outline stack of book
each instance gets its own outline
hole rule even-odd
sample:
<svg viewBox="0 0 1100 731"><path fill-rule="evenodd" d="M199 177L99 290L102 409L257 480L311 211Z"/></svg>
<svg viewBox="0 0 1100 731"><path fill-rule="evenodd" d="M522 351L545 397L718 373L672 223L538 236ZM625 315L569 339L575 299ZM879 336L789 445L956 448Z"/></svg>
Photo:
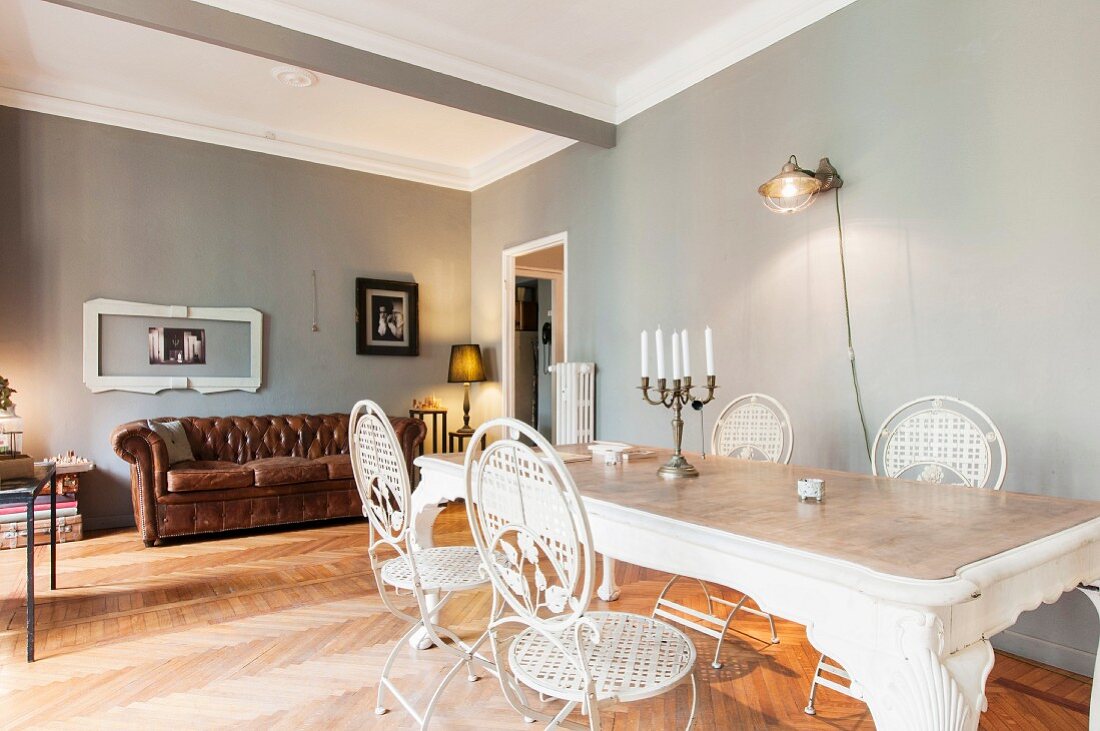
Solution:
<svg viewBox="0 0 1100 731"><path fill-rule="evenodd" d="M62 543L82 539L82 519L78 512L77 493L79 486L78 476L74 474L67 479L63 476L73 469L58 464L56 482L58 490L56 510L57 542ZM29 526L26 504L5 504L0 507L0 549L18 548L27 546ZM49 543L50 527L49 523L51 511L49 488L35 499L34 514L34 544L39 545ZM75 471L86 471L90 466Z"/></svg>

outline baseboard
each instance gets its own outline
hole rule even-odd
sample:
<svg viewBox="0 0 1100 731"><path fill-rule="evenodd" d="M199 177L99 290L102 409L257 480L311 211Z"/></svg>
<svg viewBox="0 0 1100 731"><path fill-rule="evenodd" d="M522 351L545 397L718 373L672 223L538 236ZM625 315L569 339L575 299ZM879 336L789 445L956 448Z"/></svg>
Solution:
<svg viewBox="0 0 1100 731"><path fill-rule="evenodd" d="M1095 654L1074 648L1009 630L1005 630L994 637L991 642L995 648L1048 665L1064 669L1085 676L1092 677L1096 658Z"/></svg>
<svg viewBox="0 0 1100 731"><path fill-rule="evenodd" d="M100 515L93 517L85 516L82 522L83 531L96 530L101 530L132 527L136 524L134 522L133 513L128 514L110 515Z"/></svg>

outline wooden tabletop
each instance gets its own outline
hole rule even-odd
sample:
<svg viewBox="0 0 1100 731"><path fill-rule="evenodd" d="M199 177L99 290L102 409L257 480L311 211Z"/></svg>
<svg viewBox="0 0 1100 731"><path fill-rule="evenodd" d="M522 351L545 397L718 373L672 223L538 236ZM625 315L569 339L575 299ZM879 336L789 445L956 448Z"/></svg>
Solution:
<svg viewBox="0 0 1100 731"><path fill-rule="evenodd" d="M700 472L699 478L666 480L655 473L671 452L657 449L657 456L608 468L601 463L577 462L566 464L584 497L733 534L846 561L889 575L929 581L953 577L960 568L1100 517L1100 502L923 483L829 470L716 457L687 456ZM817 477L825 480L826 498L822 504L797 501L796 482L802 477ZM463 454L431 457L461 464ZM585 448L564 446L560 451L579 454Z"/></svg>

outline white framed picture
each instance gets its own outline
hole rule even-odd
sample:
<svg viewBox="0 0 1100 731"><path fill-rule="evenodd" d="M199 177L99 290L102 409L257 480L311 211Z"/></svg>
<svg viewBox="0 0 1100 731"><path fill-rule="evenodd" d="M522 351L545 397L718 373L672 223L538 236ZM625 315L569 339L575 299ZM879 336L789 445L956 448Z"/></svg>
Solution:
<svg viewBox="0 0 1100 731"><path fill-rule="evenodd" d="M116 390L151 394L174 389L190 389L206 394L237 390L256 392L262 384L262 364L263 314L254 308L226 307L192 307L181 305L164 305L98 298L84 302L84 331L83 372L85 385L94 393ZM222 343L222 348L210 349L215 341ZM148 350L148 363L143 362L146 346ZM116 321L121 319L123 327L116 327Z"/></svg>

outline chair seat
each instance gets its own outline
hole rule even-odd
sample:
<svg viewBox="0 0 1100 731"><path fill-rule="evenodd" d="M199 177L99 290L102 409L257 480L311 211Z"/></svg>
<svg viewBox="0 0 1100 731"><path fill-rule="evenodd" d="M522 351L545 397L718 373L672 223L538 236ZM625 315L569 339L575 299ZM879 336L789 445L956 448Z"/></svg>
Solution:
<svg viewBox="0 0 1100 731"><path fill-rule="evenodd" d="M696 658L696 649L686 634L663 621L635 614L619 612L594 612L584 615L597 623L601 642L586 648L586 663L595 683L597 699L638 700L663 693L692 672ZM534 691L568 701L582 701L584 694L584 682L580 672L544 634L534 629L527 629L516 637L510 648L509 661L514 675ZM570 629L560 640L573 654L577 643ZM582 629L582 638L591 636Z"/></svg>
<svg viewBox="0 0 1100 731"><path fill-rule="evenodd" d="M477 587L489 583L489 578L481 570L481 560L476 548L472 546L457 546L455 547L438 547L420 550L415 553L415 559L423 590L432 591L451 591ZM401 589L412 590L413 586L411 569L406 556L399 556L385 562L382 567L381 576L386 583Z"/></svg>

